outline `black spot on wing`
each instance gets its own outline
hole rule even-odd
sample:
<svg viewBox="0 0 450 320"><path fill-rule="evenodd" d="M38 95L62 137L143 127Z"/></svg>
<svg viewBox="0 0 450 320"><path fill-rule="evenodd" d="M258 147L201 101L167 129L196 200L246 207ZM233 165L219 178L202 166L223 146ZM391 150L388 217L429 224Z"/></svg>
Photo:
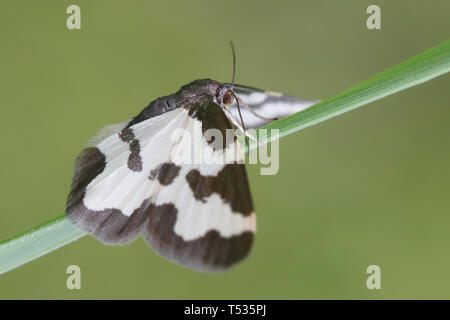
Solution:
<svg viewBox="0 0 450 320"><path fill-rule="evenodd" d="M208 271L220 271L228 268L246 257L251 248L253 240L253 233L249 231L244 232L239 235L228 237L223 237L215 230L208 231L205 235L197 239L189 241L185 241L173 231L177 218L178 209L172 204L169 203L160 205L150 204L148 209L149 215L147 224L143 230L146 241L161 255L172 261L197 270Z"/></svg>
<svg viewBox="0 0 450 320"><path fill-rule="evenodd" d="M127 127L119 132L119 138L123 141L129 145L130 153L127 164L129 169L133 171L138 172L142 171L143 166L142 161L140 154L141 150L139 140L135 138L134 133L131 128Z"/></svg>
<svg viewBox="0 0 450 320"><path fill-rule="evenodd" d="M202 130L205 137L206 131L213 129L218 130L222 137L221 144L215 143L216 141L208 137L208 144L214 143L213 149L225 149L227 146L235 141L235 137L232 124L223 111L213 100L213 97L204 97L196 103L189 107L188 115L202 122Z"/></svg>
<svg viewBox="0 0 450 320"><path fill-rule="evenodd" d="M140 145L138 140L134 139L129 145L130 149L130 153L127 164L129 169L133 171L138 172L142 171L142 167L143 165L142 160L140 154Z"/></svg>
<svg viewBox="0 0 450 320"><path fill-rule="evenodd" d="M129 144L130 143L135 139L135 136L133 130L127 127L128 128L125 128L119 132L119 138L123 141Z"/></svg>
<svg viewBox="0 0 450 320"><path fill-rule="evenodd" d="M170 185L173 181L178 175L181 168L181 167L176 165L173 163L163 163L156 168L152 170L151 170L149 178L151 180L153 180L157 178L160 183L160 184L165 186Z"/></svg>
<svg viewBox="0 0 450 320"><path fill-rule="evenodd" d="M186 179L196 199L203 202L206 202L206 198L210 196L214 193L218 194L224 201L230 205L233 212L239 213L245 216L251 214L253 211L253 206L246 172L244 164L227 164L218 174L217 176L205 176L195 169L191 170L186 176Z"/></svg>

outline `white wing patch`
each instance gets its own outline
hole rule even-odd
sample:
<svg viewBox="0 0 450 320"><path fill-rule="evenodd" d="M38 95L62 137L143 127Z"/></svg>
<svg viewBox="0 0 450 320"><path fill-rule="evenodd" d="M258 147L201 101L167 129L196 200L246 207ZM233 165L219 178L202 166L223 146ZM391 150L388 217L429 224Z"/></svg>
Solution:
<svg viewBox="0 0 450 320"><path fill-rule="evenodd" d="M88 209L98 211L113 208L119 209L125 216L130 216L134 210L140 206L143 201L157 192L157 183L149 179L150 171L168 159L167 153L168 149L167 137L176 129L183 126L189 119L183 109L176 109L132 126L135 136L140 142L143 167L140 172L131 171L126 164L130 152L128 144L120 139L117 133L108 137L96 146L106 158L106 166L102 173L90 182L86 189L86 195L83 200L85 205Z"/></svg>
<svg viewBox="0 0 450 320"><path fill-rule="evenodd" d="M203 137L201 122L195 119L189 118L190 120L185 127L174 133L172 141L180 142L171 146L170 157L165 160L169 160L178 165L187 168L195 169L199 170L202 175L216 175L223 168L224 164L237 163L244 163L244 158L238 143L229 143L225 149L219 148L214 150ZM218 131L211 131L216 139L222 134ZM217 144L222 145L222 140ZM233 139L234 135L230 138Z"/></svg>
<svg viewBox="0 0 450 320"><path fill-rule="evenodd" d="M204 203L195 198L192 190L186 182L186 175L194 166L183 166L178 177L170 185L162 187L155 199L155 204L160 205L166 203L174 203L176 207L181 209L178 214L177 220L175 224L175 233L180 236L186 241L193 240L205 235L209 231L214 230L218 231L223 237L229 237L240 234L245 231L256 232L256 216L253 212L249 215L245 216L239 213L232 212L230 205L223 200L218 194L213 194L205 199Z"/></svg>

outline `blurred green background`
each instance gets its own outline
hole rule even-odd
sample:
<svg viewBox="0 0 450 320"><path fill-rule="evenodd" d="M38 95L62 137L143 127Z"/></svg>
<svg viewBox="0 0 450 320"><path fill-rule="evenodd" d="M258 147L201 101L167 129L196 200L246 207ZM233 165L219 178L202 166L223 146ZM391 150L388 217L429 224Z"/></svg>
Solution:
<svg viewBox="0 0 450 320"><path fill-rule="evenodd" d="M105 125L120 122L136 114L153 99L174 92L182 85L194 79L208 77L220 81L230 81L232 70L228 40L233 39L237 52L237 82L311 99L324 99L448 39L450 26L448 1L330 1L155 1L67 0L15 1L1 2L0 98L1 190L0 241L13 236L63 213L75 157L90 137ZM119 298L132 299L199 298L305 299L328 298L450 298L450 109L449 74L284 138L280 144L280 172L274 176L260 176L258 166L247 167L258 218L258 232L250 258L228 272L219 274L198 273L170 263L156 254L140 239L125 247L107 247L89 236L0 276L0 298L60 298L64 299ZM381 6L382 29L373 31L366 29L366 8L370 3ZM66 267L72 264L80 265L82 273L82 289L70 291L66 287ZM66 8L73 3L81 6L82 30L66 29ZM366 267L379 264L382 274L382 290L367 290L366 285Z"/></svg>

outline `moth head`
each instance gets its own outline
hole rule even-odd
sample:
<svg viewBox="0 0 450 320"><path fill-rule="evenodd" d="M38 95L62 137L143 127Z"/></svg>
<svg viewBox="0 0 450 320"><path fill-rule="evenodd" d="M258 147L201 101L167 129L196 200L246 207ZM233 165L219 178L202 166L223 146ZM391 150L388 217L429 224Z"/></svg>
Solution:
<svg viewBox="0 0 450 320"><path fill-rule="evenodd" d="M234 93L230 85L222 85L220 86L219 86L216 92L216 101L218 105L222 108L228 108L233 103L235 94Z"/></svg>

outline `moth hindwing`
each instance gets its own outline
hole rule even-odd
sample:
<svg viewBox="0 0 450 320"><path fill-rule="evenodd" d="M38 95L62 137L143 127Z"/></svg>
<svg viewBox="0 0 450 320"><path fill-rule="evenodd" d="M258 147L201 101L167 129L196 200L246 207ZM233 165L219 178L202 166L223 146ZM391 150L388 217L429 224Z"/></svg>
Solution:
<svg viewBox="0 0 450 320"><path fill-rule="evenodd" d="M141 236L161 255L177 263L198 270L215 271L227 269L247 256L251 247L256 226L256 221L248 181L238 140L234 136L234 125L240 125L236 118L236 101L241 94L243 105L263 109L270 105L279 104L279 113L272 111L271 115L284 115L289 105L297 108L304 100L251 88L204 79L194 81L180 88L177 93L154 100L133 119L102 130L80 154L77 158L70 192L67 199L66 212L69 219L78 227L106 244L118 245L127 243ZM254 113L243 112L243 120L256 119ZM256 127L264 123L264 119L255 122L247 127Z"/></svg>

